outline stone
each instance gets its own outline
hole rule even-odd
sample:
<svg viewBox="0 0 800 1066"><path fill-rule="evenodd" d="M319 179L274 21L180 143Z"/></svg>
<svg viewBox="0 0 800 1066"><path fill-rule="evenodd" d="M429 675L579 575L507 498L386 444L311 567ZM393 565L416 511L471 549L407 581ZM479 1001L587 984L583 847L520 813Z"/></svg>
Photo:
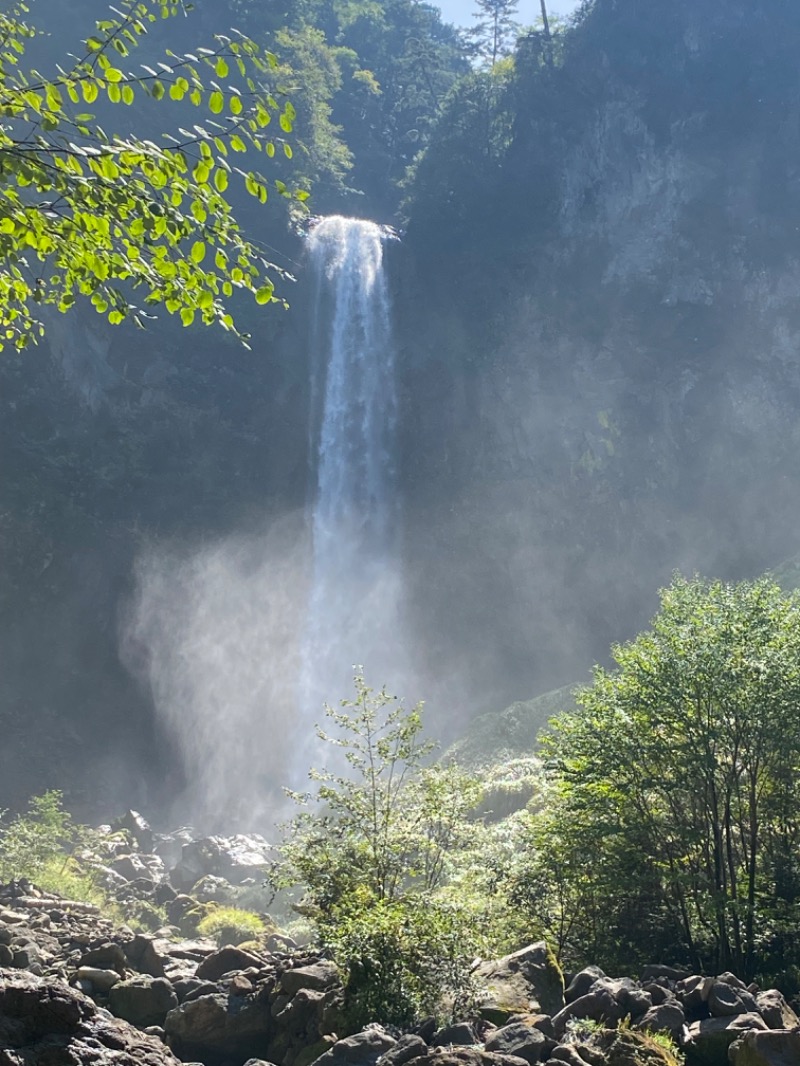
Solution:
<svg viewBox="0 0 800 1066"><path fill-rule="evenodd" d="M5 944L0 943L0 967L9 967L13 965L14 952Z"/></svg>
<svg viewBox="0 0 800 1066"><path fill-rule="evenodd" d="M486 1040L485 1047L487 1051L516 1056L530 1063L545 1062L554 1046L554 1041L550 1039L539 1029L529 1024L517 1022L495 1030Z"/></svg>
<svg viewBox="0 0 800 1066"><path fill-rule="evenodd" d="M459 1045L469 1046L478 1043L477 1035L472 1025L467 1022L461 1022L448 1025L438 1030L434 1035L431 1043L442 1046Z"/></svg>
<svg viewBox="0 0 800 1066"><path fill-rule="evenodd" d="M340 983L339 972L334 963L323 960L311 965L285 970L281 976L280 984L282 988L290 997L302 988L309 988L322 991L334 987Z"/></svg>
<svg viewBox="0 0 800 1066"><path fill-rule="evenodd" d="M403 1034L396 1043L377 1060L377 1066L405 1066L412 1058L419 1058L428 1054L428 1046L421 1036L414 1034Z"/></svg>
<svg viewBox="0 0 800 1066"><path fill-rule="evenodd" d="M661 979L665 979L672 982L678 982L692 975L690 971L683 968L659 964L652 964L643 967L640 978L642 984L644 984Z"/></svg>
<svg viewBox="0 0 800 1066"><path fill-rule="evenodd" d="M729 1017L741 1014L758 1012L757 1000L739 981L735 984L717 978L712 984L708 997L708 1008L712 1017Z"/></svg>
<svg viewBox="0 0 800 1066"><path fill-rule="evenodd" d="M251 953L235 947L228 946L215 951L204 959L197 968L196 976L201 979L213 981L219 980L224 974L246 969L252 966L260 968L263 963L262 959Z"/></svg>
<svg viewBox="0 0 800 1066"><path fill-rule="evenodd" d="M141 1027L163 1024L168 1012L178 1006L178 999L171 985L166 979L142 974L127 980L116 983L109 992L108 1003L109 1008L114 1015Z"/></svg>
<svg viewBox="0 0 800 1066"><path fill-rule="evenodd" d="M606 978L606 976L603 970L596 966L591 965L578 972L574 976L565 990L564 998L566 1003L568 1004L586 994L598 979Z"/></svg>
<svg viewBox="0 0 800 1066"><path fill-rule="evenodd" d="M169 1044L182 1060L197 1059L207 1064L237 1058L259 1057L265 1054L273 1057L269 1049L275 1026L269 1010L268 1002L258 997L244 1000L218 993L186 1000L167 1014L164 1025Z"/></svg>
<svg viewBox="0 0 800 1066"><path fill-rule="evenodd" d="M82 982L88 982L92 987L93 991L101 994L105 994L117 983L121 980L120 975L113 970L87 966L82 966L77 969L76 979Z"/></svg>
<svg viewBox="0 0 800 1066"><path fill-rule="evenodd" d="M123 978L126 973L127 958L121 946L117 942L107 941L85 951L80 958L78 966L86 966L113 969Z"/></svg>
<svg viewBox="0 0 800 1066"><path fill-rule="evenodd" d="M795 1012L789 1005L778 989L770 989L758 993L756 997L758 1011L764 1019L769 1028L774 1030L800 1028L800 1020Z"/></svg>
<svg viewBox="0 0 800 1066"><path fill-rule="evenodd" d="M796 1066L800 1061L800 1031L781 1030L764 1032L754 1031L748 1032L732 1046L730 1061L733 1066Z"/></svg>
<svg viewBox="0 0 800 1066"><path fill-rule="evenodd" d="M714 983L714 978L700 975L693 975L677 983L675 987L675 993L687 1012L691 1014L702 1010L708 1002L709 995Z"/></svg>
<svg viewBox="0 0 800 1066"><path fill-rule="evenodd" d="M745 1014L724 1018L708 1018L692 1023L688 1029L688 1039L684 1048L687 1066L728 1066L728 1050L733 1042L744 1035L747 1030L768 1030L766 1023L759 1014Z"/></svg>
<svg viewBox="0 0 800 1066"><path fill-rule="evenodd" d="M579 1052L577 1047L572 1044L556 1046L551 1053L549 1061L551 1062L566 1063L570 1066L586 1066L586 1061Z"/></svg>
<svg viewBox="0 0 800 1066"><path fill-rule="evenodd" d="M540 1011L546 1014L555 1014L564 1007L564 987L563 976L552 952L544 942L540 941L527 946L519 951L500 959L481 963L475 968L474 975L477 984L486 990L485 997L479 1008L480 1014L491 1022L502 1025L514 1014Z"/></svg>
<svg viewBox="0 0 800 1066"><path fill-rule="evenodd" d="M611 993L606 988L599 988L589 992L572 1003L567 1005L552 1018L553 1026L557 1036L563 1036L569 1022L573 1019L587 1019L601 1023L608 1023L618 1021L622 1014L621 1009Z"/></svg>
<svg viewBox="0 0 800 1066"><path fill-rule="evenodd" d="M397 1041L379 1026L373 1026L351 1036L338 1041L327 1051L314 1061L314 1066L374 1066L383 1055L396 1045Z"/></svg>
<svg viewBox="0 0 800 1066"><path fill-rule="evenodd" d="M272 849L265 839L258 834L240 835L228 837L212 836L190 841L182 846L180 859L170 873L172 884L179 890L188 891L203 877L210 875L224 878L233 884L240 884L248 878L261 875L266 869L272 858Z"/></svg>
<svg viewBox="0 0 800 1066"><path fill-rule="evenodd" d="M635 1029L647 1032L665 1032L670 1034L678 1043L682 1043L686 1026L686 1021L683 1008L677 1000L673 1000L651 1007L634 1025Z"/></svg>
<svg viewBox="0 0 800 1066"><path fill-rule="evenodd" d="M0 976L0 1066L72 1066L83 1063L106 1066L181 1066L170 1051L158 1038L144 1034L124 1021L113 1018L77 990L63 983L39 978L25 971L4 971Z"/></svg>
<svg viewBox="0 0 800 1066"><path fill-rule="evenodd" d="M525 1060L514 1056L490 1052L474 1047L455 1047L451 1049L437 1049L422 1057L409 1060L408 1066L526 1066Z"/></svg>
<svg viewBox="0 0 800 1066"><path fill-rule="evenodd" d="M152 854L154 846L154 835L152 829L142 815L135 811L129 809L124 815L111 824L111 828L113 832L126 831L136 843L139 851Z"/></svg>

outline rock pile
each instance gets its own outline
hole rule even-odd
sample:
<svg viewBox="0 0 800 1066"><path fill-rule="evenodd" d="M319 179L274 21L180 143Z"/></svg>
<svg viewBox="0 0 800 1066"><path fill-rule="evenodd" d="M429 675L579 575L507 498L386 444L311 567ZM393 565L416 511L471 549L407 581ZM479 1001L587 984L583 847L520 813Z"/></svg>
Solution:
<svg viewBox="0 0 800 1066"><path fill-rule="evenodd" d="M410 1033L388 1032L375 1025L353 1035L346 1030L343 987L333 963L274 934L257 945L223 946L185 933L187 914L207 900L236 901L270 857L262 838L196 838L188 829L161 839L132 811L122 824L108 831L105 872L121 898L137 898L166 909L172 924L149 935L114 925L89 904L65 901L19 881L0 887L0 1066L175 1066L179 1060L211 1066L265 1066L623 1066L677 1066L669 1044L651 1034L665 1034L684 1051L687 1066L800 1066L800 1021L779 992L746 985L730 972L712 978L657 966L647 967L639 980L610 977L594 966L572 976L567 987L551 953L542 942L476 967L474 977L481 999L474 1016L440 1029L432 1020Z"/></svg>

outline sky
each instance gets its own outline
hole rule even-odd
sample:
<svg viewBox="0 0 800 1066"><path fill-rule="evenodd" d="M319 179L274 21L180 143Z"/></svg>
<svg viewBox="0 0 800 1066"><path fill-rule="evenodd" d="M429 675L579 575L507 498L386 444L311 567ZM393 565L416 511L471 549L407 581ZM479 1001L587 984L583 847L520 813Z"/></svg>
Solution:
<svg viewBox="0 0 800 1066"><path fill-rule="evenodd" d="M461 25L469 26L473 24L472 14L475 9L474 0L432 0L432 2L442 10L445 20ZM540 7L539 0L519 0L517 20L524 25L534 24L540 17ZM567 15L573 12L578 5L578 0L547 0L547 8L550 13L562 15Z"/></svg>

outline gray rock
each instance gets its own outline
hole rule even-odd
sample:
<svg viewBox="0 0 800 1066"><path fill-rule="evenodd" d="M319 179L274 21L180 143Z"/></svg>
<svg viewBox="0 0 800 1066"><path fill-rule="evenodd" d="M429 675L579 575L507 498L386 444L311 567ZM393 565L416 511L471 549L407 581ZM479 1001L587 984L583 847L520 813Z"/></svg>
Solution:
<svg viewBox="0 0 800 1066"><path fill-rule="evenodd" d="M78 966L87 966L108 969L114 969L121 977L125 977L127 960L125 953L120 945L111 941L107 941L89 949L79 959Z"/></svg>
<svg viewBox="0 0 800 1066"><path fill-rule="evenodd" d="M338 1041L326 1052L314 1061L314 1066L372 1066L398 1042L381 1028L376 1026L364 1030L354 1035Z"/></svg>
<svg viewBox="0 0 800 1066"><path fill-rule="evenodd" d="M568 1004L586 994L598 979L605 978L606 976L603 970L596 966L591 965L578 972L572 979L566 989L564 994L565 1002Z"/></svg>
<svg viewBox="0 0 800 1066"><path fill-rule="evenodd" d="M665 979L672 982L676 982L691 976L691 971L683 968L659 964L646 965L642 970L640 980L644 984L661 979Z"/></svg>
<svg viewBox="0 0 800 1066"><path fill-rule="evenodd" d="M598 1022L611 1022L618 1021L621 1016L621 1008L612 995L607 989L599 988L588 993L566 1006L552 1017L553 1026L557 1036L562 1036L566 1030L568 1022L573 1019L588 1019Z"/></svg>
<svg viewBox="0 0 800 1066"><path fill-rule="evenodd" d="M563 976L552 953L543 941L529 945L517 952L497 960L482 963L473 971L476 982L487 990L479 1009L482 1016L497 1024L503 1024L514 1014L540 1011L547 1014L554 1014L564 1007L564 989Z"/></svg>
<svg viewBox="0 0 800 1066"><path fill-rule="evenodd" d="M0 967L11 967L13 964L14 952L5 944L0 942Z"/></svg>
<svg viewBox="0 0 800 1066"><path fill-rule="evenodd" d="M6 1066L23 1063L27 1066L63 1066L81 1063L104 1066L181 1066L170 1050L160 1041L109 1015L77 990L60 982L38 978L26 971L4 971L0 979L0 1061Z"/></svg>
<svg viewBox="0 0 800 1066"><path fill-rule="evenodd" d="M571 1044L566 1044L555 1047L550 1055L550 1062L566 1063L570 1066L586 1066L586 1059L582 1057L575 1045Z"/></svg>
<svg viewBox="0 0 800 1066"><path fill-rule="evenodd" d="M800 1026L800 1020L794 1010L790 1007L781 993L776 989L770 989L759 993L756 998L758 1010L770 1029L776 1030L783 1029L792 1029Z"/></svg>
<svg viewBox="0 0 800 1066"><path fill-rule="evenodd" d="M168 1012L178 1006L178 999L171 985L166 979L147 975L139 975L133 978L116 983L109 991L108 1006L113 1014L140 1027L163 1024Z"/></svg>
<svg viewBox="0 0 800 1066"><path fill-rule="evenodd" d="M378 1059L377 1066L403 1066L411 1060L428 1054L428 1046L421 1036L413 1034L405 1034L386 1052Z"/></svg>
<svg viewBox="0 0 800 1066"><path fill-rule="evenodd" d="M485 1042L485 1050L519 1057L531 1064L546 1061L555 1043L540 1030L531 1025L520 1022L515 1022L494 1031Z"/></svg>
<svg viewBox="0 0 800 1066"><path fill-rule="evenodd" d="M112 831L119 832L120 830L127 831L136 843L139 850L145 853L152 853L154 845L154 834L148 823L138 812L129 809L124 815L113 823L111 827Z"/></svg>
<svg viewBox="0 0 800 1066"><path fill-rule="evenodd" d="M455 1047L451 1049L438 1049L421 1058L410 1060L409 1066L528 1066L523 1059L513 1056L490 1052L474 1047Z"/></svg>
<svg viewBox="0 0 800 1066"><path fill-rule="evenodd" d="M796 1031L781 1030L764 1032L752 1031L747 1033L731 1047L730 1061L733 1066L796 1066L800 1061L800 1032Z"/></svg>
<svg viewBox="0 0 800 1066"><path fill-rule="evenodd" d="M82 966L77 970L76 979L82 982L89 982L94 992L102 994L106 994L112 987L120 981L120 977L114 970L104 969L96 967Z"/></svg>
<svg viewBox="0 0 800 1066"><path fill-rule="evenodd" d="M744 1035L747 1030L760 1030L767 1031L767 1025L759 1014L745 1014L724 1018L707 1018L691 1024L689 1028L688 1039L685 1049L688 1062L695 1066L723 1066L727 1061L728 1050L733 1042Z"/></svg>
<svg viewBox="0 0 800 1066"><path fill-rule="evenodd" d="M247 969L251 967L260 968L263 964L263 960L254 954L232 946L226 946L206 957L197 968L196 976L204 980L215 981L220 979L224 974Z"/></svg>
<svg viewBox="0 0 800 1066"><path fill-rule="evenodd" d="M169 1044L182 1059L196 1058L204 1062L216 1059L247 1058L269 1055L270 1039L274 1030L274 1023L270 1015L268 1003L258 1000L231 999L226 995L217 993L187 1000L168 1013L164 1025Z"/></svg>
<svg viewBox="0 0 800 1066"><path fill-rule="evenodd" d="M668 1032L677 1042L682 1042L686 1023L684 1011L680 1004L676 999L652 1007L634 1024L634 1028L647 1032Z"/></svg>
<svg viewBox="0 0 800 1066"><path fill-rule="evenodd" d="M687 1012L692 1013L699 1011L707 1004L710 992L714 984L714 978L705 976L693 975L677 983L675 987L675 993Z"/></svg>
<svg viewBox="0 0 800 1066"><path fill-rule="evenodd" d="M323 960L312 965L295 968L284 971L281 977L281 987L290 997L303 988L307 988L322 991L332 988L340 983L338 968L334 963Z"/></svg>
<svg viewBox="0 0 800 1066"><path fill-rule="evenodd" d="M730 1017L742 1014L758 1012L757 1002L754 996L743 987L718 979L712 984L708 998L708 1009L713 1017Z"/></svg>
<svg viewBox="0 0 800 1066"><path fill-rule="evenodd" d="M478 1043L477 1035L473 1026L467 1022L460 1022L443 1027L434 1034L432 1041L434 1045L446 1046L455 1045L470 1046Z"/></svg>

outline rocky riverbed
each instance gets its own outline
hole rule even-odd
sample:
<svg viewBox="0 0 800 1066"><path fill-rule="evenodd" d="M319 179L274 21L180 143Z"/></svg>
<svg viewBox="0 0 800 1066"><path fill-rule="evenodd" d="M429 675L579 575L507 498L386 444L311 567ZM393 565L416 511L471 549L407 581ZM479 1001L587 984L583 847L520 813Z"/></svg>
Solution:
<svg viewBox="0 0 800 1066"><path fill-rule="evenodd" d="M505 958L476 963L474 975L478 998L473 1013L444 1026L432 1018L407 1033L374 1025L354 1034L347 1029L344 990L335 963L273 931L243 945L223 944L184 933L188 916L210 896L226 899L254 890L254 874L263 868L269 848L261 838L193 838L189 831L158 840L132 811L109 845L108 881L120 897L167 908L169 924L146 934L102 916L95 906L47 894L23 880L0 886L0 1066L175 1066L180 1061L215 1066L239 1066L252 1060L282 1066L664 1066L678 1064L677 1047L689 1066L797 1066L800 1062L800 1020L779 991L745 984L732 974L698 975L654 964L636 978L611 978L594 966L568 976L566 985L545 944L536 942Z"/></svg>

